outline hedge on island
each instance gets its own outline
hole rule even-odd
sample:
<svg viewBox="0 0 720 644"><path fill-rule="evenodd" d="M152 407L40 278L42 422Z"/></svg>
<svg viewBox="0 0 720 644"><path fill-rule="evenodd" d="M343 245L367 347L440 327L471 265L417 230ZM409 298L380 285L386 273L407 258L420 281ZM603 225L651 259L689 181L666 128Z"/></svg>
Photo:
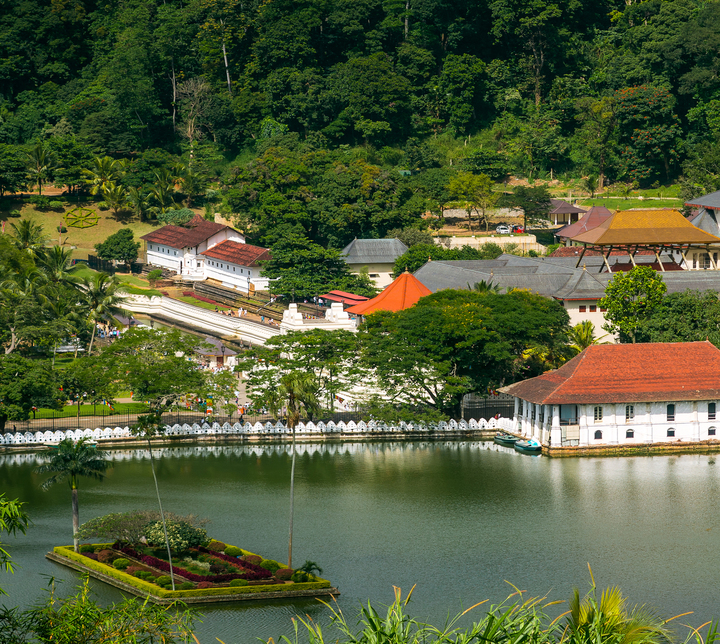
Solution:
<svg viewBox="0 0 720 644"><path fill-rule="evenodd" d="M230 586L211 588L196 588L188 590L166 590L155 584L143 580L117 569L110 564L105 564L87 557L83 554L74 552L73 546L57 546L53 550L56 555L60 556L135 588L143 593L163 599L180 599L194 597L216 596L240 594L251 594L311 590L316 590L330 587L330 581L316 577L317 581L305 582L296 582L291 585L285 584L274 584L247 586ZM103 547L111 550L114 544L94 544L94 548ZM258 556L244 550L240 550L245 555Z"/></svg>

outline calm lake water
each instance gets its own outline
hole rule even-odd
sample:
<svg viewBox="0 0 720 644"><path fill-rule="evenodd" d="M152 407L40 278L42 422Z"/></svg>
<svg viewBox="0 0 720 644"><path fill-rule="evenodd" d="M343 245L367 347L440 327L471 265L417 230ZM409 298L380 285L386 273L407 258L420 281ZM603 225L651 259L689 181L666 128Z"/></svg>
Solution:
<svg viewBox="0 0 720 644"><path fill-rule="evenodd" d="M600 586L618 584L634 603L650 603L664 616L695 610L686 620L698 625L720 613L717 572L720 561L720 462L707 455L566 459L524 456L486 442L388 442L300 446L296 475L294 561L315 560L341 592L338 605L353 619L361 602L391 603L393 584L407 591L416 584L410 613L437 622L481 600L501 601L510 591L505 579L532 594L548 594L553 599L567 599L574 585L587 590L589 562ZM163 448L158 473L165 508L180 514L196 514L209 518L211 536L284 562L287 556L290 457L285 446L221 446ZM0 574L0 585L10 593L5 604L28 606L41 599L49 575L61 580L69 592L78 576L43 557L54 545L71 543L70 493L66 483L42 493L32 455L0 456L1 490L26 502L34 523L26 535L10 541L11 551L20 567L14 575ZM291 616L307 613L322 621L328 612L313 599L293 602L206 607L197 632L201 642L247 643L291 633ZM153 483L146 451L111 452L115 464L104 482L82 481L80 492L81 522L109 512L155 508ZM118 601L121 593L99 582L92 582L100 601Z"/></svg>

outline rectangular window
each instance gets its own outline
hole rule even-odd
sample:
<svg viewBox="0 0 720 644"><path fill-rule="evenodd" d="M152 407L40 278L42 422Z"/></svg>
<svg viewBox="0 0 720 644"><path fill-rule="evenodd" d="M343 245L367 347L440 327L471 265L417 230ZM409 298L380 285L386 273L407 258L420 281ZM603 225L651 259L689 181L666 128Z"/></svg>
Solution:
<svg viewBox="0 0 720 644"><path fill-rule="evenodd" d="M667 422L674 422L675 420L675 404L668 404L667 407L666 414L666 418Z"/></svg>
<svg viewBox="0 0 720 644"><path fill-rule="evenodd" d="M603 416L603 407L601 406L595 406L594 409L594 422L602 422Z"/></svg>
<svg viewBox="0 0 720 644"><path fill-rule="evenodd" d="M581 305L580 307L579 305L579 312L586 312L587 308L585 305Z"/></svg>
<svg viewBox="0 0 720 644"><path fill-rule="evenodd" d="M590 305L590 312L596 312L597 308L596 305Z"/></svg>
<svg viewBox="0 0 720 644"><path fill-rule="evenodd" d="M608 309L604 308L601 307L600 311L602 312L606 312L607 310Z"/></svg>
<svg viewBox="0 0 720 644"><path fill-rule="evenodd" d="M716 418L716 403L713 402L708 404L708 420L715 420Z"/></svg>
<svg viewBox="0 0 720 644"><path fill-rule="evenodd" d="M626 405L625 412L625 421L628 422L632 422L634 419L634 405Z"/></svg>

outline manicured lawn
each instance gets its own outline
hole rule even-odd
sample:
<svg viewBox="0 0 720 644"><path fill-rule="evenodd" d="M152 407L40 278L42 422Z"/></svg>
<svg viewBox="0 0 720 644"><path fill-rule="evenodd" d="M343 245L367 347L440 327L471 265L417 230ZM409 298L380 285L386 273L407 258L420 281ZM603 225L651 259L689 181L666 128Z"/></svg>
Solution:
<svg viewBox="0 0 720 644"><path fill-rule="evenodd" d="M175 299L199 307L214 311L217 308L222 310L226 310L230 308L221 304L211 304L197 299L193 297L185 296L179 296L172 299Z"/></svg>
<svg viewBox="0 0 720 644"><path fill-rule="evenodd" d="M139 402L131 403L117 403L113 405L114 411L108 406L100 403L96 405L88 404L84 404L80 405L80 416L108 415L115 414L145 413L148 409L147 405ZM36 410L35 418L68 418L77 416L77 406L73 405L67 405L61 411L43 408Z"/></svg>
<svg viewBox="0 0 720 644"><path fill-rule="evenodd" d="M682 208L684 202L680 199L643 199L631 198L625 199L621 197L615 197L611 198L600 198L581 200L577 204L584 208L592 206L604 206L612 211L617 210L625 210L633 208L644 208L649 209L654 208L658 209L665 208Z"/></svg>

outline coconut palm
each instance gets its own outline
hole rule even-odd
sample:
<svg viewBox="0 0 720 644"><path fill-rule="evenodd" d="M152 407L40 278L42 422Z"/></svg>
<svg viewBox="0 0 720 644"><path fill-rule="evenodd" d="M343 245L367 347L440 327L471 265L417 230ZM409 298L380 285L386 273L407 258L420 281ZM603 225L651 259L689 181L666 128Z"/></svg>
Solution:
<svg viewBox="0 0 720 644"><path fill-rule="evenodd" d="M108 183L116 183L120 181L124 173L124 164L120 161L113 159L108 156L93 158L92 166L82 171L85 176L85 182L90 188L91 194L96 195L104 190Z"/></svg>
<svg viewBox="0 0 720 644"><path fill-rule="evenodd" d="M129 187L127 190L127 195L126 199L128 204L133 212L141 221L145 221L147 215L151 209L150 194L142 191L141 189L134 187Z"/></svg>
<svg viewBox="0 0 720 644"><path fill-rule="evenodd" d="M583 184L585 188L590 194L590 198L593 198L595 193L598 189L599 184L598 177L594 175L590 175L583 179Z"/></svg>
<svg viewBox="0 0 720 644"><path fill-rule="evenodd" d="M480 280L471 287L468 285L469 289L478 292L485 294L499 294L501 291L501 287L491 281Z"/></svg>
<svg viewBox="0 0 720 644"><path fill-rule="evenodd" d="M40 270L47 282L57 285L66 285L75 286L79 280L71 273L72 259L72 249L56 245L48 249L44 255L40 257L37 263Z"/></svg>
<svg viewBox="0 0 720 644"><path fill-rule="evenodd" d="M32 219L22 219L17 224L11 223L14 238L13 242L17 248L27 251L31 255L35 257L43 253L45 244L49 237L44 232L43 226Z"/></svg>
<svg viewBox="0 0 720 644"><path fill-rule="evenodd" d="M290 490L290 514L288 568L292 568L292 549L294 505L294 481L296 454L296 436L295 429L301 418L308 418L319 412L320 406L318 395L318 385L313 374L299 371L291 371L281 376L278 385L268 396L266 401L275 415L284 407L286 411L287 423L292 432L292 456Z"/></svg>
<svg viewBox="0 0 720 644"><path fill-rule="evenodd" d="M665 626L666 622L657 617L653 612L644 606L636 606L628 609L626 599L617 586L605 589L598 600L594 578L590 570L592 584L590 592L581 600L577 588L569 602L570 609L566 619L566 625L562 641L571 644L582 644L586 642L611 642L615 644L664 644L670 642L670 634Z"/></svg>
<svg viewBox="0 0 720 644"><path fill-rule="evenodd" d="M68 480L72 497L72 512L74 547L75 551L78 552L78 541L77 534L79 527L78 481L80 477L93 478L97 480L103 480L105 471L111 466L105 459L106 454L94 445L88 444L88 439L83 438L76 443L69 439L65 439L59 443L57 450L42 454L49 461L36 469L36 474L53 474L42 485L42 489L46 490L64 479Z"/></svg>
<svg viewBox="0 0 720 644"><path fill-rule="evenodd" d="M569 347L575 356L590 346L601 344L608 344L605 342L601 342L602 339L608 337L608 333L595 339L595 329L594 325L591 321L587 320L574 326L569 330L568 335L570 342Z"/></svg>
<svg viewBox="0 0 720 644"><path fill-rule="evenodd" d="M172 590L175 590L175 586L174 573L172 563L172 558L165 516L163 511L157 478L154 465L153 453L151 443L151 438L161 433L162 429L161 417L161 413L157 412L138 416L135 427L131 430L132 434L147 439L152 473L155 485L161 519L165 538L169 564Z"/></svg>
<svg viewBox="0 0 720 644"><path fill-rule="evenodd" d="M97 323L102 320L112 319L118 315L127 314L122 305L124 298L119 291L121 285L118 279L105 273L97 273L92 276L83 278L79 284L83 297L84 302L89 312L88 316L93 328L88 351L89 355L92 351Z"/></svg>
<svg viewBox="0 0 720 644"><path fill-rule="evenodd" d="M125 187L112 181L108 181L103 185L101 190L104 200L111 209L117 218L119 211L123 209L127 202L128 193Z"/></svg>
<svg viewBox="0 0 720 644"><path fill-rule="evenodd" d="M28 171L35 181L38 187L39 195L42 195L42 188L43 184L49 177L52 171L57 165L56 160L52 153L43 144L39 143L25 153L26 157Z"/></svg>

